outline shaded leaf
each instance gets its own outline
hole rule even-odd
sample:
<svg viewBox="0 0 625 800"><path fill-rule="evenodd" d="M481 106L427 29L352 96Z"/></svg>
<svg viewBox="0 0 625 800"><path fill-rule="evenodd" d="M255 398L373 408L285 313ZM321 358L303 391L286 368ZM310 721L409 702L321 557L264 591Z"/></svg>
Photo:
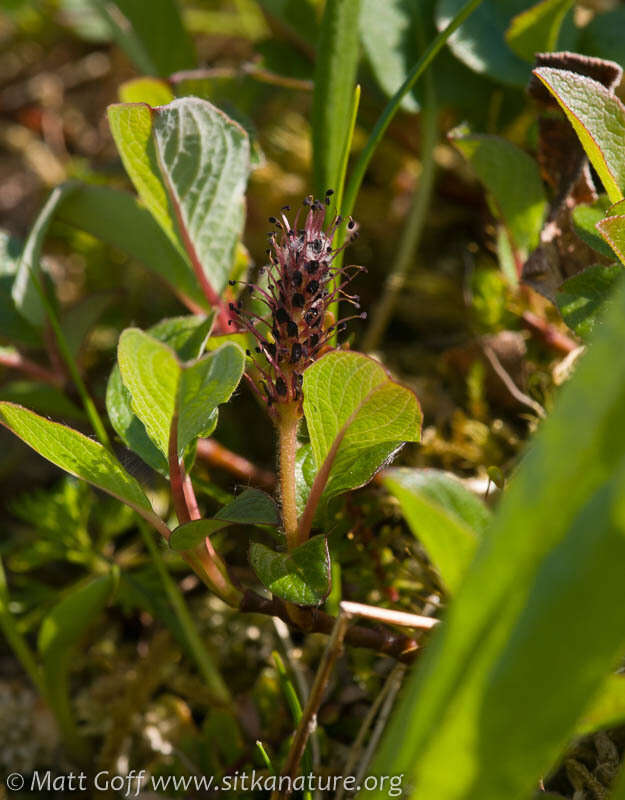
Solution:
<svg viewBox="0 0 625 800"><path fill-rule="evenodd" d="M485 0L449 39L449 46L456 57L474 71L487 74L496 81L516 86L522 86L526 84L530 76L528 65L511 50L505 40L505 34L513 17L527 9L527 0ZM463 6L464 0L438 0L435 13L436 23L439 31L444 29Z"/></svg>
<svg viewBox="0 0 625 800"><path fill-rule="evenodd" d="M456 592L473 557L479 541L489 523L491 516L486 506L456 479L441 471L430 469L419 470L404 468L395 468L384 472L384 485L398 499L405 517L413 533L423 545L434 566L438 569L443 581L451 592Z"/></svg>
<svg viewBox="0 0 625 800"><path fill-rule="evenodd" d="M610 258L614 258L614 251L608 246L603 238L598 233L596 226L605 216L609 203L606 197L604 196L591 205L585 204L577 205L572 212L572 217L575 233L587 244L602 255Z"/></svg>
<svg viewBox="0 0 625 800"><path fill-rule="evenodd" d="M83 410L66 397L64 393L53 386L31 381L20 380L10 382L3 385L0 390L0 399L15 404L21 405L34 410L41 414L53 416L58 418L84 421L86 416Z"/></svg>
<svg viewBox="0 0 625 800"><path fill-rule="evenodd" d="M4 340L16 344L35 347L41 344L41 337L39 331L26 320L18 311L12 296L12 288L20 260L22 249L22 243L4 231L0 231L0 337Z"/></svg>
<svg viewBox="0 0 625 800"><path fill-rule="evenodd" d="M149 212L129 193L103 186L81 185L62 200L57 212L57 218L65 223L78 228L119 249L138 260L168 283L174 292L190 300L200 310L208 308L208 303L186 258L171 242Z"/></svg>
<svg viewBox="0 0 625 800"><path fill-rule="evenodd" d="M418 402L412 391L394 382L384 368L371 358L355 352L331 352L321 358L305 371L303 385L304 411L317 471L323 469L327 472L326 497L366 484L406 441L420 441L421 414Z"/></svg>
<svg viewBox="0 0 625 800"><path fill-rule="evenodd" d="M210 519L199 519L184 524L180 526L173 531L169 541L169 545L172 550L180 552L194 548L198 545L202 544L205 538L209 537L214 533L228 526L230 523L224 520Z"/></svg>
<svg viewBox="0 0 625 800"><path fill-rule="evenodd" d="M112 304L114 297L114 292L100 292L83 298L76 304L69 309L65 310L61 324L67 344L74 358L78 356L87 335L104 312Z"/></svg>
<svg viewBox="0 0 625 800"><path fill-rule="evenodd" d="M216 520L225 520L233 523L278 526L281 521L275 501L266 493L258 489L248 488L236 497L233 502L221 508L215 516Z"/></svg>
<svg viewBox="0 0 625 800"><path fill-rule="evenodd" d="M561 26L567 13L573 5L574 0L542 0L534 5L518 14L512 19L509 27L506 32L505 38L512 51L527 62L534 63L535 53L542 53L556 50Z"/></svg>
<svg viewBox="0 0 625 800"><path fill-rule="evenodd" d="M74 184L66 183L55 188L51 193L39 214L27 238L21 253L19 264L12 290L12 296L15 306L30 324L36 327L41 327L45 321L46 314L37 283L41 278L41 265L42 247L48 231L49 226L58 207L64 198L74 190Z"/></svg>
<svg viewBox="0 0 625 800"><path fill-rule="evenodd" d="M575 333L585 340L589 338L605 312L605 308L616 285L623 275L625 271L620 265L605 266L595 265L588 268L566 280L556 295L556 303L565 322Z"/></svg>
<svg viewBox="0 0 625 800"><path fill-rule="evenodd" d="M605 13L595 13L589 23L581 28L578 46L579 52L604 59L612 60L620 64L625 63L625 8L617 6L617 7Z"/></svg>
<svg viewBox="0 0 625 800"><path fill-rule="evenodd" d="M141 71L165 77L178 70L190 69L197 65L192 43L183 23L178 5L175 0L151 0L148 10L143 0L91 0L92 6L106 23L116 42Z"/></svg>
<svg viewBox="0 0 625 800"><path fill-rule="evenodd" d="M589 159L596 170L612 203L622 200L625 186L625 150L622 145L625 138L625 108L617 97L597 81L568 71L546 67L542 67L533 72L554 96L574 128Z"/></svg>
<svg viewBox="0 0 625 800"><path fill-rule="evenodd" d="M467 159L491 196L497 215L501 217L511 238L513 249L526 254L537 246L547 207L547 202L537 162L518 147L503 138L486 135L451 135L452 141Z"/></svg>
<svg viewBox="0 0 625 800"><path fill-rule="evenodd" d="M252 543L250 550L250 562L261 583L275 595L286 601L301 605L318 605L328 596L331 587L330 576L330 561L326 539L322 536L315 536L289 553L277 553L261 543Z"/></svg>

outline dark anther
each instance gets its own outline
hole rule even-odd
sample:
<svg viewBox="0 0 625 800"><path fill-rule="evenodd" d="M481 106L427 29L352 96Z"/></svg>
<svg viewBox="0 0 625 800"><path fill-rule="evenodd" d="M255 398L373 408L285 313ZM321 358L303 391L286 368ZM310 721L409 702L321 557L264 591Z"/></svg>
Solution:
<svg viewBox="0 0 625 800"><path fill-rule="evenodd" d="M303 279L302 273L298 270L295 270L292 275L292 280L293 284L297 289L301 286Z"/></svg>
<svg viewBox="0 0 625 800"><path fill-rule="evenodd" d="M350 219L347 225L347 229L351 231L352 230L354 229L356 222L355 224L354 220Z"/></svg>
<svg viewBox="0 0 625 800"><path fill-rule="evenodd" d="M277 393L281 396L285 396L287 392L287 387L284 381L281 377L277 377L275 384Z"/></svg>
<svg viewBox="0 0 625 800"><path fill-rule="evenodd" d="M251 351L248 349L246 349L245 354L246 352L246 356L250 357L251 355Z"/></svg>
<svg viewBox="0 0 625 800"><path fill-rule="evenodd" d="M334 194L334 190L333 189L329 189L327 190L326 191L326 197L330 196Z"/></svg>
<svg viewBox="0 0 625 800"><path fill-rule="evenodd" d="M292 300L292 304L294 308L303 308L305 304L305 298L303 294L299 293L294 293Z"/></svg>
<svg viewBox="0 0 625 800"><path fill-rule="evenodd" d="M278 221L276 217L272 216L271 215L268 219L268 221L272 224L276 224Z"/></svg>
<svg viewBox="0 0 625 800"><path fill-rule="evenodd" d="M311 246L314 252L319 253L320 253L323 248L323 244L321 239L316 239L312 241Z"/></svg>
<svg viewBox="0 0 625 800"><path fill-rule="evenodd" d="M276 320L280 324L284 324L291 320L287 312L283 307L279 307L275 315Z"/></svg>
<svg viewBox="0 0 625 800"><path fill-rule="evenodd" d="M271 358L274 358L276 353L276 345L273 343L267 343L265 346L266 351L268 352Z"/></svg>
<svg viewBox="0 0 625 800"><path fill-rule="evenodd" d="M290 337L294 337L298 335L298 326L294 321L289 319L287 323L287 335Z"/></svg>
<svg viewBox="0 0 625 800"><path fill-rule="evenodd" d="M296 373L294 377L295 377L295 381L298 387L301 387L303 383L303 375Z"/></svg>
<svg viewBox="0 0 625 800"><path fill-rule="evenodd" d="M229 280L228 283L230 286L234 286L236 285L236 281L232 280Z"/></svg>
<svg viewBox="0 0 625 800"><path fill-rule="evenodd" d="M319 282L314 279L309 281L306 287L306 292L312 296L318 291L319 287Z"/></svg>
<svg viewBox="0 0 625 800"><path fill-rule="evenodd" d="M290 360L291 363L295 363L301 358L302 352L302 345L298 342L294 342L292 346Z"/></svg>
<svg viewBox="0 0 625 800"><path fill-rule="evenodd" d="M308 344L311 349L315 348L319 342L319 335L315 333L310 336L308 340Z"/></svg>
<svg viewBox="0 0 625 800"><path fill-rule="evenodd" d="M338 332L343 332L347 327L347 323L342 321L337 324L336 328Z"/></svg>
<svg viewBox="0 0 625 800"><path fill-rule="evenodd" d="M306 312L304 316L305 320L308 325L313 325L318 317L319 313L318 309L312 308Z"/></svg>
<svg viewBox="0 0 625 800"><path fill-rule="evenodd" d="M259 354L263 353L262 352L262 348L260 346L256 346L255 348L255 352Z"/></svg>
<svg viewBox="0 0 625 800"><path fill-rule="evenodd" d="M305 266L307 272L312 275L313 274L318 270L319 266L319 261L314 259L309 261L308 261Z"/></svg>
<svg viewBox="0 0 625 800"><path fill-rule="evenodd" d="M281 208L281 211L285 212L289 212L291 210L290 205L286 205Z"/></svg>

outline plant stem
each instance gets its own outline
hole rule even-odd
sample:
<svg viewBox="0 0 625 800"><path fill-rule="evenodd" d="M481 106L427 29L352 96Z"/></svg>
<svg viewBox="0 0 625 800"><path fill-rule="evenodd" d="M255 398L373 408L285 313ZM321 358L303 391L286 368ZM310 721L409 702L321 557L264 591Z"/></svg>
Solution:
<svg viewBox="0 0 625 800"><path fill-rule="evenodd" d="M305 749L307 741L315 726L316 715L322 701L325 690L335 663L341 652L348 624L348 619L346 615L341 613L336 619L332 633L328 642L300 720L281 775L291 777L291 782L297 775L299 764ZM283 800L289 796L290 791L282 792L278 791L273 793L272 800Z"/></svg>
<svg viewBox="0 0 625 800"><path fill-rule="evenodd" d="M374 311L371 322L363 343L363 349L368 352L378 347L390 319L398 297L405 285L406 279L419 244L431 202L435 171L434 150L437 139L437 107L431 71L427 71L425 78L426 87L424 107L421 116L421 160L422 168L418 186L414 193L411 206L404 224L395 262L386 279L382 296Z"/></svg>
<svg viewBox="0 0 625 800"><path fill-rule="evenodd" d="M30 377L48 384L59 389L63 382L63 377L57 373L50 370L32 361L18 351L11 348L0 347L0 365L10 368L17 369Z"/></svg>
<svg viewBox="0 0 625 800"><path fill-rule="evenodd" d="M251 484L270 490L275 487L276 479L274 474L257 466L240 455L229 450L214 439L199 439L197 443L197 457L205 460L210 464L229 472L237 478Z"/></svg>
<svg viewBox="0 0 625 800"><path fill-rule="evenodd" d="M242 613L258 613L280 618L290 627L310 633L321 633L327 635L331 633L336 622L335 617L317 609L299 609L307 615L307 625L303 627L293 620L288 604L276 597L266 598L248 589L243 596L238 607ZM345 636L345 641L355 647L360 647L384 654L406 663L411 663L419 653L419 646L414 638L399 634L387 628L373 628L350 624Z"/></svg>
<svg viewBox="0 0 625 800"><path fill-rule="evenodd" d="M345 200L343 206L343 213L346 217L352 213L361 184L370 161L387 128L398 110L402 99L428 67L434 58L453 33L480 4L483 0L468 0L445 29L438 34L431 42L410 72L405 81L389 101L377 122L353 170L345 195Z"/></svg>
<svg viewBox="0 0 625 800"><path fill-rule="evenodd" d="M298 521L296 497L296 468L297 432L299 421L299 415L297 405L293 403L282 407L277 425L279 440L279 473L283 523L288 549L291 550L298 545Z"/></svg>
<svg viewBox="0 0 625 800"><path fill-rule="evenodd" d="M192 655L207 687L214 695L216 700L224 704L231 704L231 698L228 689L205 646L200 636L189 611L183 595L178 586L170 575L158 546L143 520L139 518L138 523L141 534L163 586L171 607L181 627L189 650Z"/></svg>

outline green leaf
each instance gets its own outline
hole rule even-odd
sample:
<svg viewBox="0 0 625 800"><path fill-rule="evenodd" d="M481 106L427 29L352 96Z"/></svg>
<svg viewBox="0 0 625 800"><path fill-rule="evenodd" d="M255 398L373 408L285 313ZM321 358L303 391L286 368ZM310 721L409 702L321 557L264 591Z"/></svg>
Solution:
<svg viewBox="0 0 625 800"><path fill-rule="evenodd" d="M625 8L619 6L606 13L595 13L589 23L581 28L579 42L577 48L578 52L608 60L612 60L622 65L625 61L625 50L623 46L625 39Z"/></svg>
<svg viewBox="0 0 625 800"><path fill-rule="evenodd" d="M215 427L217 419L217 406L230 398L243 373L245 357L240 347L231 343L225 344L219 349L192 363L182 365L171 348L139 329L127 329L120 337L118 348L118 363L123 383L130 393L132 410L143 424L148 435L164 456L168 456L170 431L175 418L178 426L178 453L182 454L195 438L209 434Z"/></svg>
<svg viewBox="0 0 625 800"><path fill-rule="evenodd" d="M537 246L547 207L547 202L538 166L535 160L519 148L503 138L486 135L452 135L452 141L467 159L488 191L497 214L503 220L511 240L513 249L525 255Z"/></svg>
<svg viewBox="0 0 625 800"><path fill-rule="evenodd" d="M230 524L227 520L209 519L199 519L184 524L180 526L173 531L169 541L170 548L175 551L180 552L193 549L198 545L202 544L205 538L209 537L214 533L228 526Z"/></svg>
<svg viewBox="0 0 625 800"><path fill-rule="evenodd" d="M74 190L74 184L67 183L59 186L53 190L37 218L24 245L12 290L12 297L17 309L33 327L42 327L46 319L46 314L36 282L41 280L41 260L43 244L47 234L50 223L58 207L64 198Z"/></svg>
<svg viewBox="0 0 625 800"><path fill-rule="evenodd" d="M349 129L359 55L358 20L359 0L326 0L317 50L312 111L313 170L315 190L319 197L328 189L338 190L341 162Z"/></svg>
<svg viewBox="0 0 625 800"><path fill-rule="evenodd" d="M533 72L554 96L574 128L589 159L597 172L610 199L613 204L624 198L623 191L625 187L625 149L622 144L625 139L625 108L619 99L598 82L589 78L564 70L542 67Z"/></svg>
<svg viewBox="0 0 625 800"><path fill-rule="evenodd" d="M133 412L130 392L124 385L117 365L115 365L109 378L106 396L107 413L113 427L127 447L137 454L150 466L163 474L168 474L168 465L167 460L147 434L144 425ZM202 353L207 342L213 319L212 315L206 316L188 316L165 319L148 329L150 335L172 348L180 359L189 361L199 357Z"/></svg>
<svg viewBox="0 0 625 800"><path fill-rule="evenodd" d="M601 729L615 727L623 723L625 719L625 676L618 674L613 674L608 677L595 696L576 726L575 736L584 736Z"/></svg>
<svg viewBox="0 0 625 800"><path fill-rule="evenodd" d="M5 232L0 230L0 337L5 341L30 347L35 347L41 345L41 337L39 331L28 322L17 310L12 295L12 288L19 265L22 249L22 243Z"/></svg>
<svg viewBox="0 0 625 800"><path fill-rule="evenodd" d="M321 358L305 371L303 384L304 410L317 471L322 470L327 474L326 497L363 485L408 441L420 441L421 413L417 399L412 391L394 382L384 368L371 358L355 352L331 352Z"/></svg>
<svg viewBox="0 0 625 800"><path fill-rule="evenodd" d="M95 620L102 609L107 605L116 582L115 575L111 572L104 575L73 587L70 591L43 619L38 636L38 651L46 660L54 654L59 655L67 654L67 649L73 646Z"/></svg>
<svg viewBox="0 0 625 800"><path fill-rule="evenodd" d="M625 215L619 215L605 218L596 223L596 227L618 257L622 264L625 265Z"/></svg>
<svg viewBox="0 0 625 800"><path fill-rule="evenodd" d="M107 449L99 443L72 429L44 418L25 408L6 402L0 402L0 422L42 456L70 474L82 479L107 492L135 509L151 520L154 516L149 502L138 482L124 471L122 467Z"/></svg>
<svg viewBox="0 0 625 800"><path fill-rule="evenodd" d="M420 540L432 562L439 572L449 591L453 593L457 590L472 559L479 541L492 517L486 506L456 479L441 471L430 469L419 470L404 468L395 468L384 472L384 484L399 502L405 517L415 537Z"/></svg>
<svg viewBox="0 0 625 800"><path fill-rule="evenodd" d="M280 523L280 517L274 500L266 493L258 489L248 488L236 497L233 502L221 508L214 518L240 524L265 525L277 527Z"/></svg>
<svg viewBox="0 0 625 800"><path fill-rule="evenodd" d="M80 760L86 760L88 756L85 744L77 735L71 704L69 685L69 672L80 640L106 607L117 583L117 573L112 570L107 574L74 586L63 598L43 619L38 636L38 648L42 658L42 666L46 690L46 699L54 713L72 755Z"/></svg>
<svg viewBox="0 0 625 800"><path fill-rule="evenodd" d="M625 426L621 417L625 396L625 361L621 358L625 336L625 292L622 286L591 346L559 396L554 412L543 424L504 495L495 518L441 624L407 685L370 772L405 773L404 781L412 785L411 797L441 800L497 800L530 795L540 776L546 774L563 752L579 720L623 651L625 643L622 567L625 562Z"/></svg>
<svg viewBox="0 0 625 800"><path fill-rule="evenodd" d="M235 247L242 229L244 209L244 194L250 164L248 135L240 126L208 102L197 98L180 98L165 106L153 108L145 104L117 104L109 107L108 114L111 131L125 167L143 202L179 252L185 256L199 280L205 284L205 293L216 296L226 285L233 262Z"/></svg>
<svg viewBox="0 0 625 800"><path fill-rule="evenodd" d="M369 61L378 82L388 97L392 96L403 83L416 60L417 40L415 28L419 13L419 9L416 3L406 3L402 0L387 0L383 5L376 0L361 0L359 23L362 41ZM401 104L402 109L409 112L416 112L421 108L412 91L403 97Z"/></svg>
<svg viewBox="0 0 625 800"><path fill-rule="evenodd" d="M208 309L208 303L186 258L171 242L149 212L128 193L103 186L81 185L64 198L57 212L57 218L67 224L80 229L117 248L140 261L149 269L165 280L176 294L191 301L199 310Z"/></svg>
<svg viewBox="0 0 625 800"><path fill-rule="evenodd" d="M527 0L485 0L480 6L449 40L449 46L455 56L475 72L486 74L498 82L521 87L526 84L530 76L528 65L512 51L505 40L505 33L514 17L527 9ZM437 26L441 32L462 7L464 0L438 0L435 13Z"/></svg>
<svg viewBox="0 0 625 800"><path fill-rule="evenodd" d="M252 543L250 550L250 562L261 583L275 595L286 601L300 605L318 605L326 598L330 591L330 559L325 536L315 536L289 553L277 553L261 543Z"/></svg>
<svg viewBox="0 0 625 800"><path fill-rule="evenodd" d="M360 33L365 52L375 77L381 88L388 97L392 97L405 81L428 43L435 39L437 33L432 17L433 0L416 3L406 0L387 0L383 3L373 0L361 0L359 21ZM496 85L468 69L445 48L437 54L435 64L429 74L438 104L453 107L455 112L479 125L487 124L484 114ZM410 92L403 96L400 107L409 112L417 112L426 102L423 82L417 82Z"/></svg>
<svg viewBox="0 0 625 800"><path fill-rule="evenodd" d="M148 10L142 0L91 0L92 6L107 24L116 42L141 71L165 77L176 71L195 68L196 60L191 40L184 27L179 8L175 0L151 0Z"/></svg>
<svg viewBox="0 0 625 800"><path fill-rule="evenodd" d="M0 390L0 399L15 404L25 406L45 415L50 415L58 418L85 421L86 416L83 410L77 406L61 391L53 386L37 382L20 380L3 384Z"/></svg>
<svg viewBox="0 0 625 800"><path fill-rule="evenodd" d="M616 285L622 277L625 271L620 265L603 266L599 265L594 265L573 276L565 281L556 294L556 303L565 322L582 339L587 340L601 321L607 305Z"/></svg>
<svg viewBox="0 0 625 800"><path fill-rule="evenodd" d="M166 81L150 77L140 77L126 81L119 86L118 90L119 98L122 103L145 103L153 107L164 105L174 100L174 95L170 86Z"/></svg>
<svg viewBox="0 0 625 800"><path fill-rule="evenodd" d="M567 13L573 5L574 0L541 0L540 2L516 15L512 20L505 36L506 41L513 52L526 61L533 63L536 53L542 53L556 50L561 26Z"/></svg>
<svg viewBox="0 0 625 800"><path fill-rule="evenodd" d="M608 211L609 202L606 196L602 196L594 204L581 204L576 206L572 212L572 219L575 232L584 242L602 255L610 258L614 258L614 252L606 243L602 237L598 234L596 226L605 216L607 209Z"/></svg>

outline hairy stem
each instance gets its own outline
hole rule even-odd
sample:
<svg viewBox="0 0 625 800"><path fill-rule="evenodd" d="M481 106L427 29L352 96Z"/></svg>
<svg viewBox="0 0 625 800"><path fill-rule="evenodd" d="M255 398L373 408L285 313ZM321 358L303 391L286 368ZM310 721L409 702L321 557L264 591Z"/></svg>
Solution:
<svg viewBox="0 0 625 800"><path fill-rule="evenodd" d="M298 521L296 497L296 470L297 432L299 421L299 415L296 404L283 405L278 422L280 494L281 498L283 523L288 549L291 550L298 545Z"/></svg>

